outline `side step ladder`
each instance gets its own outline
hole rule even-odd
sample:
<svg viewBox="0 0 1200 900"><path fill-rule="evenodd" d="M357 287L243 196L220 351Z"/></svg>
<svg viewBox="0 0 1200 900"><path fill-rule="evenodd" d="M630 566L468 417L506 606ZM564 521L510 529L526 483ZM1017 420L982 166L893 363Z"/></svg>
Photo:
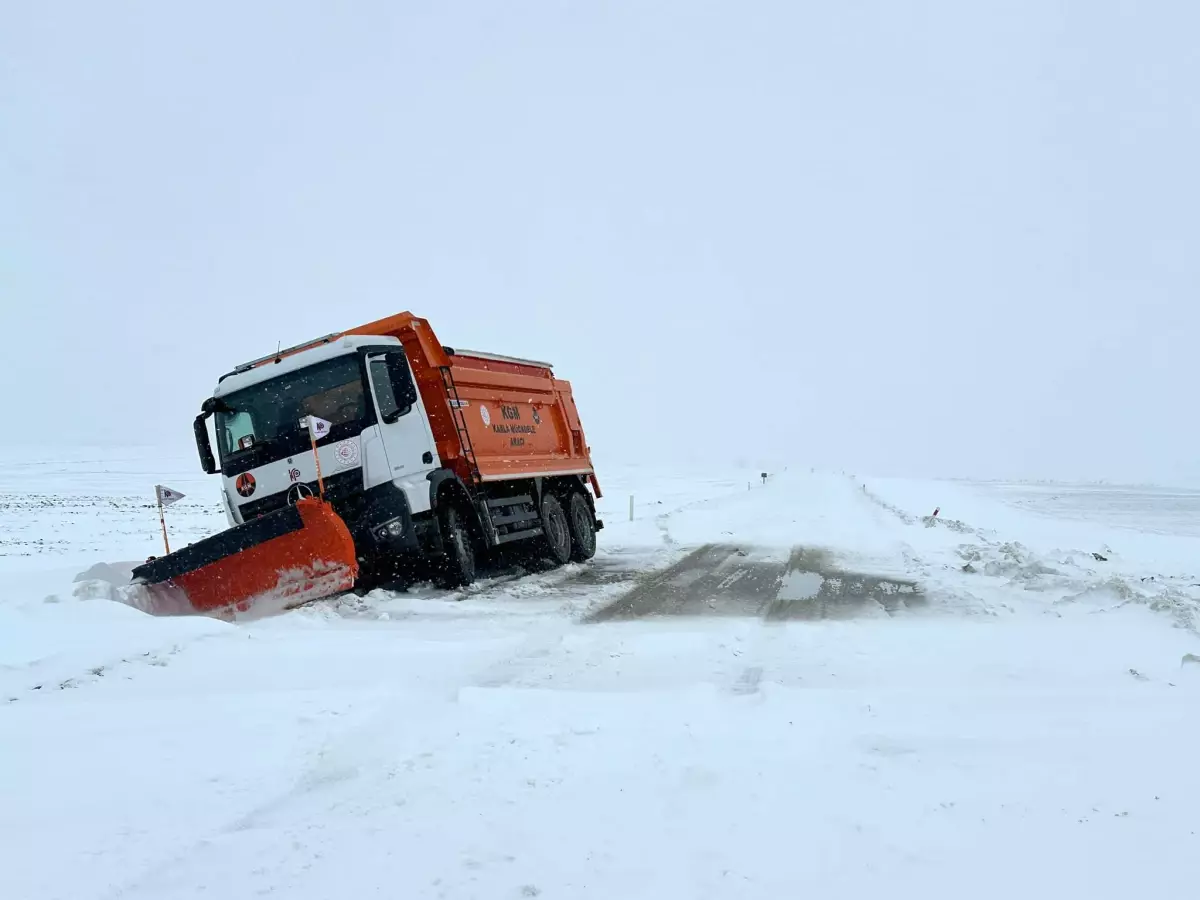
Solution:
<svg viewBox="0 0 1200 900"><path fill-rule="evenodd" d="M477 487L481 480L478 466L463 410L466 404L460 399L450 368L445 366L440 368L442 380L451 409L463 456L468 462L472 487Z"/></svg>

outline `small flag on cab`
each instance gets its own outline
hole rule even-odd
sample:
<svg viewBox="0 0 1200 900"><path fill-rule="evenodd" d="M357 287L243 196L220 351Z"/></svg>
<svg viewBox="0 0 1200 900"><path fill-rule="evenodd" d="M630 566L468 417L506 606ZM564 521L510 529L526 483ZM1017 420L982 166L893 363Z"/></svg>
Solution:
<svg viewBox="0 0 1200 900"><path fill-rule="evenodd" d="M160 516L160 522L166 553L170 555L169 543L165 521L164 508L173 504L184 498L183 493L161 485L155 486L157 504Z"/></svg>
<svg viewBox="0 0 1200 900"><path fill-rule="evenodd" d="M324 500L324 488L317 445L317 441L329 435L332 423L328 421L313 415L309 415L300 420L300 425L308 430L313 453L318 485L318 494L320 499Z"/></svg>
<svg viewBox="0 0 1200 900"><path fill-rule="evenodd" d="M303 418L300 422L301 426L308 429L311 437L315 440L319 440L329 435L333 423L316 416L310 415Z"/></svg>

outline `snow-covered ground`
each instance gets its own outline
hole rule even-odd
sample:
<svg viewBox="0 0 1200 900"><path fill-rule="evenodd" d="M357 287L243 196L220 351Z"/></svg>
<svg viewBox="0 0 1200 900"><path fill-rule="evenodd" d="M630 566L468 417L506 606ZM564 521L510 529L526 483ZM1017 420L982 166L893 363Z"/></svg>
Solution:
<svg viewBox="0 0 1200 900"><path fill-rule="evenodd" d="M499 569L468 591L352 594L259 622L151 618L117 601L120 566L159 551L152 485L161 481L190 495L168 512L172 535L182 543L223 526L213 484L192 473L195 463L146 451L92 452L53 461L14 460L0 478L0 897L31 898L651 897L1171 897L1194 892L1200 839L1200 637L1200 493L1157 489L867 479L794 467L760 483L753 472L602 467L602 549L593 563L532 576Z"/></svg>

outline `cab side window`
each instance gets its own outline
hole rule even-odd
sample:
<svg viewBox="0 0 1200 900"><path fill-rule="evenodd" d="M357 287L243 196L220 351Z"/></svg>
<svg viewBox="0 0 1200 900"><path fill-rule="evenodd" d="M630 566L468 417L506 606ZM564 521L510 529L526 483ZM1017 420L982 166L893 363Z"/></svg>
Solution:
<svg viewBox="0 0 1200 900"><path fill-rule="evenodd" d="M395 397L387 363L383 358L370 361L371 378L373 385L380 418L385 419L396 416L400 411L400 407Z"/></svg>

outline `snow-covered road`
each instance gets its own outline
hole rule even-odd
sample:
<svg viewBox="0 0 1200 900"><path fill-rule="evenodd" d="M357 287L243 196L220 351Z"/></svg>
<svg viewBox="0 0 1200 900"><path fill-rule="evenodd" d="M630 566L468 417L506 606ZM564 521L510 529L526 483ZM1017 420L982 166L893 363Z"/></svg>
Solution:
<svg viewBox="0 0 1200 900"><path fill-rule="evenodd" d="M0 606L0 865L4 898L347 897L848 897L1177 896L1194 887L1200 828L1200 640L1196 636L1200 531L1183 512L1199 495L1174 492L898 481L791 470L747 487L747 473L643 473L630 469L608 473L600 556L592 564L526 577L503 571L462 595L424 588L340 599L253 623L150 618L116 602L104 581L71 582L70 571L151 553L157 522L115 529L108 521L136 491L108 490L93 529L64 517L57 549L13 556ZM887 603L869 586L913 585L913 602ZM60 509L86 508L91 492L57 487ZM213 510L199 502L180 527L202 534ZM632 492L638 520L626 522Z"/></svg>

